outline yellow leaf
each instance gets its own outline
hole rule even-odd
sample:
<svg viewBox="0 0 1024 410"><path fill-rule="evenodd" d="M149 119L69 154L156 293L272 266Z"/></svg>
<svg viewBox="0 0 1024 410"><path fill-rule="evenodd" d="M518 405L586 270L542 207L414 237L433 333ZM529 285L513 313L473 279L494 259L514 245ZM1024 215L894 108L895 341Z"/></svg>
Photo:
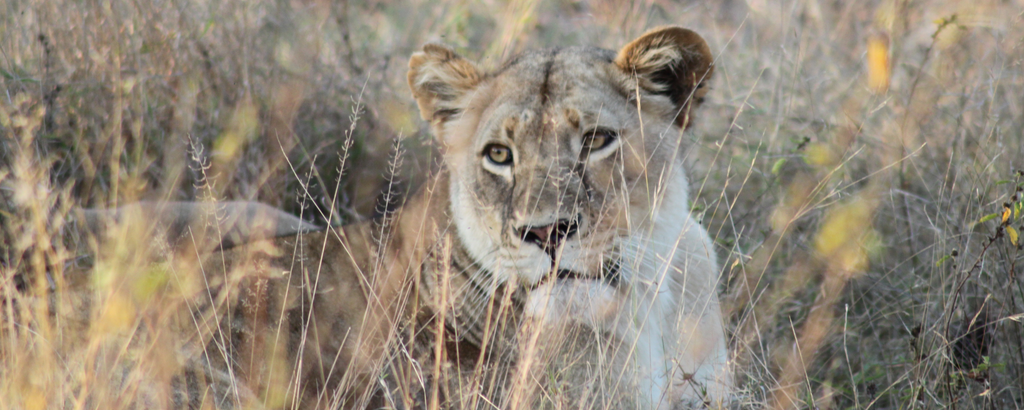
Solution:
<svg viewBox="0 0 1024 410"><path fill-rule="evenodd" d="M958 44L966 32L960 25L952 25L943 27L935 33L935 43L937 48L942 49L947 49Z"/></svg>
<svg viewBox="0 0 1024 410"><path fill-rule="evenodd" d="M245 144L252 140L258 135L259 129L259 111L255 104L248 100L243 100L235 109L228 124L223 133L218 139L214 141L213 154L222 162L233 160L238 155Z"/></svg>
<svg viewBox="0 0 1024 410"><path fill-rule="evenodd" d="M119 332L128 328L134 323L136 316L136 310L134 304L127 298L114 292L108 299L99 319L94 324L94 330L103 335Z"/></svg>
<svg viewBox="0 0 1024 410"><path fill-rule="evenodd" d="M170 273L167 264L162 264L158 263L153 265L145 271L140 273L133 284L132 291L132 295L136 301L143 302L149 301L160 292L165 289L170 281Z"/></svg>
<svg viewBox="0 0 1024 410"><path fill-rule="evenodd" d="M830 167L836 165L841 159L837 153L828 144L822 143L812 143L807 146L805 150L805 159L809 164L824 167Z"/></svg>
<svg viewBox="0 0 1024 410"><path fill-rule="evenodd" d="M1002 214L1001 221L1004 223L1006 223L1012 215L1012 208L1008 206L1004 206L1004 210Z"/></svg>
<svg viewBox="0 0 1024 410"><path fill-rule="evenodd" d="M833 256L830 261L833 266L840 268L842 272L849 273L858 273L866 270L869 264L868 254L865 248L856 243L851 243L839 249Z"/></svg>
<svg viewBox="0 0 1024 410"><path fill-rule="evenodd" d="M884 29L890 29L897 18L896 4L893 2L879 2L881 3L875 13L875 26Z"/></svg>
<svg viewBox="0 0 1024 410"><path fill-rule="evenodd" d="M268 370L266 388L262 395L262 399L267 406L271 408L284 408L288 403L289 386L291 375L288 369L290 368L287 355L282 346L276 344L265 347L267 362L269 363Z"/></svg>
<svg viewBox="0 0 1024 410"><path fill-rule="evenodd" d="M868 81L869 86L875 93L883 93L888 90L890 77L888 53L888 40L883 36L873 36L868 41L867 49Z"/></svg>
<svg viewBox="0 0 1024 410"><path fill-rule="evenodd" d="M47 408L47 404L48 402L46 394L37 388L30 388L29 390L23 393L24 407L25 409L34 410L42 410Z"/></svg>
<svg viewBox="0 0 1024 410"><path fill-rule="evenodd" d="M1017 230L1011 226L1007 226L1006 231L1009 237L1011 242L1014 246L1018 246L1019 242L1019 234Z"/></svg>
<svg viewBox="0 0 1024 410"><path fill-rule="evenodd" d="M872 228L873 206L870 202L862 197L856 197L850 201L836 206L825 218L814 240L815 249L836 269L847 274L856 274L864 271L868 267L869 257L869 248L875 247L878 242L877 237Z"/></svg>

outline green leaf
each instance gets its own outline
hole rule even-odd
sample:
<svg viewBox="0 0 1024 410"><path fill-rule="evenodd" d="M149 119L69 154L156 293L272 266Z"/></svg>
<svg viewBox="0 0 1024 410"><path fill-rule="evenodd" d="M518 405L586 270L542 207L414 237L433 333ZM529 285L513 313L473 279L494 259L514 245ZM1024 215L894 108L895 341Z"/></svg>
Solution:
<svg viewBox="0 0 1024 410"><path fill-rule="evenodd" d="M940 266L947 261L953 258L951 257L953 256L946 254L948 255L945 255L936 262L935 266L938 267Z"/></svg>
<svg viewBox="0 0 1024 410"><path fill-rule="evenodd" d="M215 20L211 18L206 23L199 37L201 38L206 36L206 34L208 34L210 30L214 28L215 24Z"/></svg>
<svg viewBox="0 0 1024 410"><path fill-rule="evenodd" d="M785 158L779 158L773 165L771 169L771 174L776 175L778 175L779 172L788 159Z"/></svg>
<svg viewBox="0 0 1024 410"><path fill-rule="evenodd" d="M977 223L983 223L1000 217L1002 213L993 213L985 216L980 219Z"/></svg>

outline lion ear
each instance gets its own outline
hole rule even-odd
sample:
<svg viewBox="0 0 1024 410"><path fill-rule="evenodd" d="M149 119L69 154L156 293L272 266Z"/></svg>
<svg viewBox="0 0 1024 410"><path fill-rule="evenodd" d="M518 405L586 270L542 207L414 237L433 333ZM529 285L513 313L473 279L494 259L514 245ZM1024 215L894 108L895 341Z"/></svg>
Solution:
<svg viewBox="0 0 1024 410"><path fill-rule="evenodd" d="M621 49L614 61L617 67L630 76L631 83L629 89L637 85L648 92L668 96L677 109L676 124L684 128L689 125L689 112L700 104L708 90L707 85L714 71L713 57L705 40L695 32L678 26L667 26L653 29L634 40Z"/></svg>
<svg viewBox="0 0 1024 410"><path fill-rule="evenodd" d="M459 99L479 84L482 76L476 65L460 56L448 46L432 43L425 45L421 51L413 54L409 62L408 83L420 109L421 117L435 126L444 122L461 112Z"/></svg>

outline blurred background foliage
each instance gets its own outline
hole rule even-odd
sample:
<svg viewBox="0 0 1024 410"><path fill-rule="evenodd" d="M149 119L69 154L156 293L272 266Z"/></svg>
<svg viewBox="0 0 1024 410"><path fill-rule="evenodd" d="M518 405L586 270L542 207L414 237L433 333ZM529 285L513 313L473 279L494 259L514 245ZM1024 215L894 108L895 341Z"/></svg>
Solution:
<svg viewBox="0 0 1024 410"><path fill-rule="evenodd" d="M750 403L781 408L1024 408L1024 281L1019 237L1024 163L1024 1L1016 0L908 0L534 1L142 1L10 0L0 6L0 207L3 305L9 308L25 271L56 269L74 257L63 250L62 224L73 206L111 207L140 200L244 199L265 202L319 224L349 222L375 216L381 192L408 193L439 165L437 152L405 85L407 57L427 41L442 41L491 69L517 52L532 47L592 45L615 49L653 26L678 23L704 35L717 58L713 89L687 138L694 206L715 239L724 268L722 284L740 382ZM37 365L43 376L18 376L20 328L72 330L6 314L0 366L0 408L65 408L59 398L75 394L58 360ZM108 310L128 315L103 325L114 330L137 314L114 297ZM335 208L332 222L322 210Z"/></svg>

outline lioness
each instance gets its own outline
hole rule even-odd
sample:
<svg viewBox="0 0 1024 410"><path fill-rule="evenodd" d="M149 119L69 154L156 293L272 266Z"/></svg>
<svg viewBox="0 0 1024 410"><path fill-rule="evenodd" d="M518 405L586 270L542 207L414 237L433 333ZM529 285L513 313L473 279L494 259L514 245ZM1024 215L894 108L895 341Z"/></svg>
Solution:
<svg viewBox="0 0 1024 410"><path fill-rule="evenodd" d="M716 293L719 270L708 233L689 215L688 183L682 164L682 135L706 92L713 70L711 51L700 35L680 27L658 27L617 51L577 47L526 52L488 73L444 45L428 44L410 58L408 81L420 110L444 152L444 167L396 213L382 220L257 241L213 253L204 260L203 272L225 272L209 283L208 306L225 299L236 301L212 314L194 306L184 327L194 330L202 369L223 369L261 397L281 381L275 374L286 368L289 394L306 408L340 402L343 407L515 408L551 402L563 393L581 407L668 409L687 400L720 400L731 393L729 358Z"/></svg>

